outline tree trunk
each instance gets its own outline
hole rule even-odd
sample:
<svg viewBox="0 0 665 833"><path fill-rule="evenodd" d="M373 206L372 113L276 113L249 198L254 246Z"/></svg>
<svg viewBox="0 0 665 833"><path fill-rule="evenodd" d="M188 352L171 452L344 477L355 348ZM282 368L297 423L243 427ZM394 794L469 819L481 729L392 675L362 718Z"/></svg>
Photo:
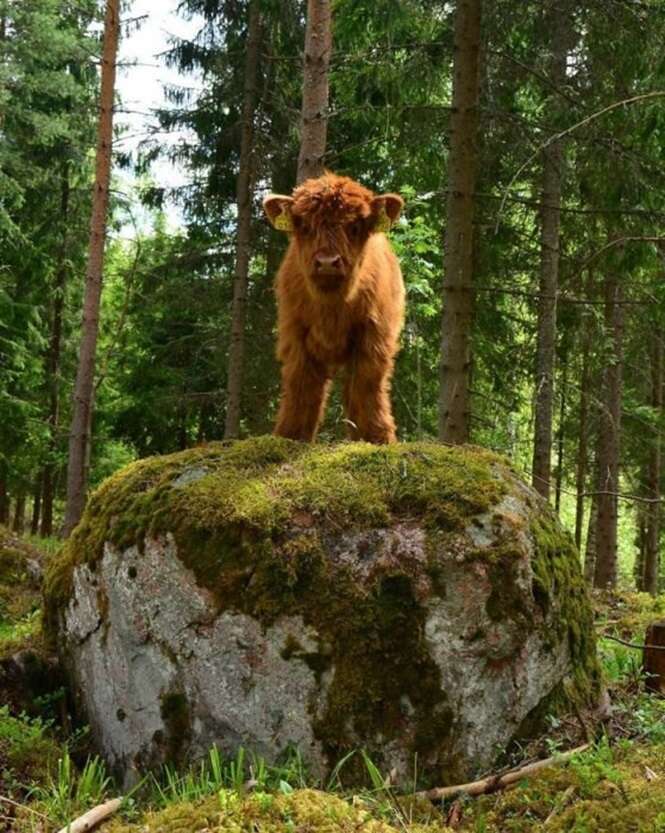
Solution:
<svg viewBox="0 0 665 833"><path fill-rule="evenodd" d="M658 593L660 557L660 518L661 514L660 499L661 493L660 489L662 444L659 423L657 422L648 466L647 489L648 497L654 502L647 505L644 566L644 590L654 596ZM651 404L659 420L662 413L663 403L663 348L662 335L658 328L653 327L651 337Z"/></svg>
<svg viewBox="0 0 665 833"><path fill-rule="evenodd" d="M36 536L39 532L39 529L41 513L42 497L42 483L41 478L38 478L35 487L33 498L33 508L31 520L31 534Z"/></svg>
<svg viewBox="0 0 665 833"><path fill-rule="evenodd" d="M19 534L23 534L25 527L25 518L26 496L24 491L20 491L17 496L15 506L12 528L15 533Z"/></svg>
<svg viewBox="0 0 665 833"><path fill-rule="evenodd" d="M178 450L183 451L187 449L189 445L188 428L188 410L184 405L179 413L179 424L177 434L177 444Z"/></svg>
<svg viewBox="0 0 665 833"><path fill-rule="evenodd" d="M582 533L584 518L584 494L586 490L586 485L588 458L588 428L589 406L589 388L591 384L590 361L590 339L592 331L591 327L587 325L583 335L582 348L582 359L578 430L578 439L576 469L576 504L575 541L577 548L581 549Z"/></svg>
<svg viewBox="0 0 665 833"><path fill-rule="evenodd" d="M584 570L585 579L588 585L592 586L594 582L597 546L598 499L598 496L594 494L591 499L587 531L587 536L585 549ZM597 483L598 479L597 476L593 481Z"/></svg>
<svg viewBox="0 0 665 833"><path fill-rule="evenodd" d="M646 647L643 652L643 662L642 667L644 672L646 689L661 695L665 695L665 621L661 620L651 623L648 627L644 638Z"/></svg>
<svg viewBox="0 0 665 833"><path fill-rule="evenodd" d="M329 90L329 66L332 50L332 21L331 0L308 0L304 58L301 133L301 140L297 171L297 184L308 178L320 176L323 172L327 135Z"/></svg>
<svg viewBox="0 0 665 833"><path fill-rule="evenodd" d="M49 407L48 422L50 438L49 443L48 460L43 472L41 533L44 538L53 534L53 504L55 493L55 483L57 470L58 434L60 411L60 371L63 317L67 276L68 222L70 191L68 163L64 162L61 183L61 213L62 233L61 244L53 289L53 313L51 333L46 361L46 380L49 397Z"/></svg>
<svg viewBox="0 0 665 833"><path fill-rule="evenodd" d="M73 414L70 432L67 480L67 499L63 532L68 536L81 517L86 500L88 447L90 443L90 412L93 393L96 352L99 324L99 312L101 295L112 155L113 123L113 111L117 53L120 27L119 8L120 0L107 0L106 9L101 79L101 108L99 122L96 161L96 171L90 232L89 253L84 296L82 334L73 401Z"/></svg>
<svg viewBox="0 0 665 833"><path fill-rule="evenodd" d="M599 479L597 534L594 586L603 589L614 588L617 577L617 535L621 414L623 358L623 307L622 281L617 279L614 267L605 280L605 325L613 348L603 375L603 407L600 422L598 453Z"/></svg>
<svg viewBox="0 0 665 833"><path fill-rule="evenodd" d="M636 535L635 539L636 555L633 572L636 588L638 592L643 592L645 588L645 561L647 530L647 522L645 505L641 502L636 508Z"/></svg>
<svg viewBox="0 0 665 833"><path fill-rule="evenodd" d="M562 372L560 398L560 407L558 437L558 453L556 479L555 504L555 510L558 516L560 512L563 477L565 439L564 432L564 427L566 407L567 381L567 364L563 362Z"/></svg>
<svg viewBox="0 0 665 833"><path fill-rule="evenodd" d="M546 499L550 498L554 376L556 345L557 300L559 277L560 224L562 184L563 150L561 141L556 141L544 148L541 196L540 263L537 339L534 443L532 470L532 482L535 489ZM567 60L567 36L568 18L566 4L558 0L548 0L545 18L551 35L548 77L557 88L565 84Z"/></svg>
<svg viewBox="0 0 665 833"><path fill-rule="evenodd" d="M245 65L245 80L239 168L236 193L237 201L237 232L236 259L233 292L231 335L227 376L227 398L224 439L235 438L239 435L245 335L245 316L248 278L250 259L254 162L253 144L254 134L254 116L257 94L257 86L261 31L260 0L251 0L249 8L248 38Z"/></svg>
<svg viewBox="0 0 665 833"><path fill-rule="evenodd" d="M458 0L455 21L453 91L448 179L449 183L444 251L444 272L439 407L439 438L445 442L457 444L466 442L469 438L470 418L471 333L473 305L473 229L477 160L477 138L481 33L481 0Z"/></svg>
<svg viewBox="0 0 665 833"><path fill-rule="evenodd" d="M0 460L0 524L7 524L9 520L9 504L8 481L7 465Z"/></svg>

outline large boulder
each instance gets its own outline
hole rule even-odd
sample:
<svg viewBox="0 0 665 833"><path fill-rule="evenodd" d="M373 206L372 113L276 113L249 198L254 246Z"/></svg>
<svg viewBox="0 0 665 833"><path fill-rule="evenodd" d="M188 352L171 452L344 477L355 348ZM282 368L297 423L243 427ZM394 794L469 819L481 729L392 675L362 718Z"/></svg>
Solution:
<svg viewBox="0 0 665 833"><path fill-rule="evenodd" d="M364 748L379 767L401 779L412 778L416 767L421 783L457 781L487 769L512 740L574 697L582 705L595 699L599 685L591 614L574 546L547 505L499 457L482 450L424 443L379 447L362 444L308 445L267 437L227 444L221 443L135 463L109 479L91 498L83 519L46 576L48 620L103 755L125 776L167 760L195 760L213 744L230 754L240 745L273 761L294 746L314 771L324 776L350 750Z"/></svg>

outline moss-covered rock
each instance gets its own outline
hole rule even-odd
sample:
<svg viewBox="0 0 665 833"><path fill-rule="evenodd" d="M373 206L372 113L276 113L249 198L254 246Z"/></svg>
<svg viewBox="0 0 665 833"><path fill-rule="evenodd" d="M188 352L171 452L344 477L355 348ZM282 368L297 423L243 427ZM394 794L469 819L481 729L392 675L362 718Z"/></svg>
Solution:
<svg viewBox="0 0 665 833"><path fill-rule="evenodd" d="M241 743L272 759L295 743L311 766L324 773L351 748L367 747L382 768L410 778L416 761L420 780L441 783L467 777L488 766L515 735L569 697L593 701L599 685L591 616L574 547L545 503L521 482L504 460L483 450L422 443L380 447L361 444L314 446L265 437L139 461L112 477L92 496L82 522L46 574L47 617L79 688L94 731L107 757L124 771L170 758L194 758L214 741L230 752Z"/></svg>

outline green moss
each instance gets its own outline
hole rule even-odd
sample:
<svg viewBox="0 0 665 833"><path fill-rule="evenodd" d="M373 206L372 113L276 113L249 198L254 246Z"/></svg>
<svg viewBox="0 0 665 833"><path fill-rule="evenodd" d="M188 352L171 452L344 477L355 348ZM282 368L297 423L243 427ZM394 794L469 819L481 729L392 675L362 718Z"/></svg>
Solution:
<svg viewBox="0 0 665 833"><path fill-rule="evenodd" d="M665 619L665 594L661 594L654 597L646 593L628 592L619 592L611 593L603 592L596 595L595 601L598 608L597 617L602 628L622 636L630 641L639 642L645 641L646 631L649 625L658 620Z"/></svg>
<svg viewBox="0 0 665 833"><path fill-rule="evenodd" d="M461 820L456 822L455 829L461 833L534 833L545 830L555 833L663 833L665 827L665 745L644 746L623 743L613 747L602 744L565 764L555 765L518 784L511 790L484 796L462 804ZM312 790L298 790L288 795L261 792L249 795L240 795L230 790L222 790L219 795L197 802L183 802L157 812L148 812L129 824L117 818L104 828L109 833L277 833L393 833L451 833L443 821L449 807L444 807L441 813L409 796L400 797L398 802L402 815L397 822L396 802L381 801L381 797L355 796L347 801L339 795ZM386 814L386 804L393 811Z"/></svg>
<svg viewBox="0 0 665 833"><path fill-rule="evenodd" d="M120 547L141 546L146 534L174 533L183 558L206 586L214 585L217 574L224 569L227 554L254 549L266 540L272 544L300 515L330 529L383 524L391 518L416 516L435 528L462 529L470 515L487 510L505 492L505 484L491 469L501 459L488 452L423 443L383 447L357 443L328 447L302 444L273 437L261 437L230 444L218 443L176 454L138 461L109 478L91 498L82 520L46 575L46 593L52 613L68 599L74 566L84 562L93 565L100 559L105 541Z"/></svg>
<svg viewBox="0 0 665 833"><path fill-rule="evenodd" d="M596 699L602 686L600 667L597 661L593 611L579 564L579 556L571 536L558 523L555 514L548 505L543 505L542 510L532 522L531 528L536 549L532 561L534 598L546 615L556 600L557 609L553 620L552 641L567 640L574 669L574 676L566 691L567 696L577 699L580 704L588 704Z"/></svg>
<svg viewBox="0 0 665 833"><path fill-rule="evenodd" d="M331 667L332 661L332 651L330 646L326 646L320 645L318 651L307 651L293 635L289 634L285 644L281 652L281 657L288 661L294 659L302 660L315 674L318 682L324 673Z"/></svg>
<svg viewBox="0 0 665 833"><path fill-rule="evenodd" d="M330 621L317 623L318 632L331 634L332 660L335 672L328 694L327 707L315 723L315 731L331 761L337 761L356 746L353 734L370 738L378 732L385 742L401 734L408 715L418 728L412 744L414 754L425 756L444 754L444 742L451 729L452 715L446 704L446 697L441 688L440 673L430 654L424 635L426 610L417 602L410 579L404 576L385 576L366 599L358 599L352 604L352 586L348 587L342 610L338 600L330 599ZM358 758L350 762L343 773L349 782L360 783L366 775ZM380 742L371 754L380 768L387 765L382 756L383 750ZM437 765L441 771L449 761L440 759Z"/></svg>
<svg viewBox="0 0 665 833"><path fill-rule="evenodd" d="M401 823L396 827L371 812L368 806L360 802L349 803L337 795L311 790L299 790L287 795L272 795L261 793L243 798L229 791L224 791L217 797L196 803L182 803L157 813L148 814L136 824L124 824L118 821L107 827L109 833L212 833L307 833L398 833L445 833L450 830L439 821L427 824Z"/></svg>
<svg viewBox="0 0 665 833"><path fill-rule="evenodd" d="M517 789L492 797L486 797L475 802L466 816L462 831L474 831L480 828L488 833L534 833L543 829L557 833L662 833L665 829L665 782L662 777L665 760L665 746L638 747L625 744L614 748L603 745L574 759L570 765L555 766L524 782ZM654 781L645 777L646 766L660 776Z"/></svg>

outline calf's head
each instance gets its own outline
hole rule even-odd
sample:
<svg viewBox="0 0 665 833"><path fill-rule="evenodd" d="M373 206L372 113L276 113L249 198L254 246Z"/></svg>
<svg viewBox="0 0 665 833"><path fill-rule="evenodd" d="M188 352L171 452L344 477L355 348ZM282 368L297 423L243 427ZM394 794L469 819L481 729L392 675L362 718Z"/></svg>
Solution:
<svg viewBox="0 0 665 833"><path fill-rule="evenodd" d="M357 280L367 242L371 234L387 231L399 217L403 204L402 198L394 194L377 195L349 178L327 173L319 178L308 180L294 190L293 196L270 194L263 201L265 212L273 227L292 234L300 267L312 291L317 295L332 298L349 294Z"/></svg>

